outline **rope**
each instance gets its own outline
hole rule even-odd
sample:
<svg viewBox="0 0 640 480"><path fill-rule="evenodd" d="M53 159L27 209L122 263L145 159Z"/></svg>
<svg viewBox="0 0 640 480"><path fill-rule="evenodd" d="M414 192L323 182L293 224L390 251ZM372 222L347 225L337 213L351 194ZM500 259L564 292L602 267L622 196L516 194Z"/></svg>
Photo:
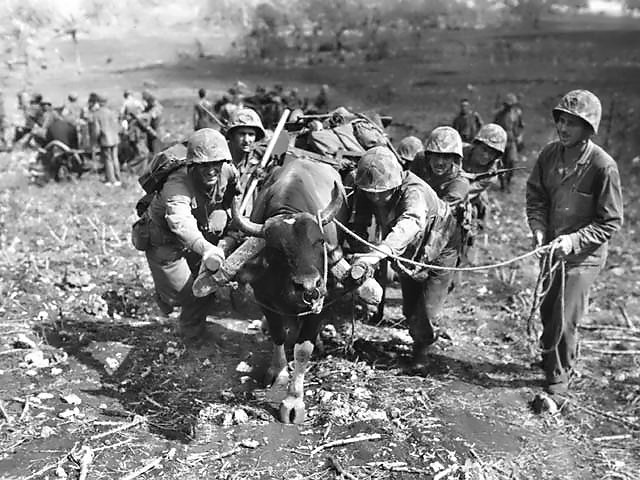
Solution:
<svg viewBox="0 0 640 480"><path fill-rule="evenodd" d="M420 268L426 268L435 270L456 271L478 271L503 267L522 260L526 258L546 252L551 248L549 245L539 247L534 250L505 261L487 265L468 267L448 267L439 265L423 263L408 259L395 255L389 255L380 248L364 239L349 229L339 221L333 218L333 222L345 233L352 238L358 241L369 248L383 254L401 264L405 264Z"/></svg>

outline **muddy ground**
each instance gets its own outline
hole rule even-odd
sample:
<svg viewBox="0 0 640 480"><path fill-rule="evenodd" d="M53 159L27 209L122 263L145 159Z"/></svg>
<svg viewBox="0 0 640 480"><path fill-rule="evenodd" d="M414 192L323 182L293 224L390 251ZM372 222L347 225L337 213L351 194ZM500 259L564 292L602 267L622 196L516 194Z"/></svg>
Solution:
<svg viewBox="0 0 640 480"><path fill-rule="evenodd" d="M189 129L194 89L203 85L219 93L240 78L251 86L281 82L312 96L323 82L332 85L332 103L393 114L395 140L409 131L424 137L432 127L451 120L460 96L469 96L486 119L498 96L512 90L521 95L525 113L527 146L523 165L530 168L538 150L554 135L549 111L562 93L580 87L592 89L603 99L605 114L600 139L618 158L625 188L626 224L613 241L609 261L592 292L590 310L582 329L580 375L558 413L536 414L529 403L541 389L542 373L531 364L537 360L535 334L527 335L527 316L538 271L532 258L504 269L459 275L440 326L447 335L435 345L430 371L418 375L406 367L411 345L402 319L398 285L391 285L385 318L377 325L354 322L348 300L328 311L324 355L317 356L306 381L307 422L300 426L283 426L275 418L278 393L265 391L259 381L269 354L269 340L254 326L261 313L245 298L220 295L219 307L209 320L217 342L188 349L174 333L175 319L161 317L152 299L152 285L144 257L129 244L129 228L135 217L134 204L142 192L131 172L120 189L105 187L99 173L90 173L77 182L40 187L27 181L28 152L1 155L3 189L0 194L0 478L79 478L83 454L93 449L88 478L121 478L136 472L145 478L314 479L345 478L520 478L623 479L640 478L640 252L638 234L637 154L640 57L637 50L640 31L631 28L593 32L563 22L540 32L439 32L427 35L418 49L409 44L387 60L366 64L353 57L347 64L329 61L310 67L299 62L260 64L215 56L196 60L188 57L191 39L181 37L109 39L81 42L82 73L64 63L38 73L33 85L56 99L68 90L104 90L116 101L122 88L155 88L166 107L171 130L176 138ZM525 172L518 174L510 194L493 190L491 223L476 252L480 265L526 253L530 244L523 218ZM331 446L332 441L349 439L368 434L352 444ZM224 44L219 35L211 54Z"/></svg>

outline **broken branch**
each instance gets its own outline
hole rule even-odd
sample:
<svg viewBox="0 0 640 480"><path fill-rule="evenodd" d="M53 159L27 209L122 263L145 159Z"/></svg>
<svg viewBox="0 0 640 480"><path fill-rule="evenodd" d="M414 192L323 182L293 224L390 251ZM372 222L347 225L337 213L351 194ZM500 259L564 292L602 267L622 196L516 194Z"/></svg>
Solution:
<svg viewBox="0 0 640 480"><path fill-rule="evenodd" d="M89 440L94 440L106 437L107 436L132 428L145 422L145 418L141 416L135 416L133 421L129 423L123 424L120 426L102 433L94 435Z"/></svg>
<svg viewBox="0 0 640 480"><path fill-rule="evenodd" d="M0 401L0 412L10 426L13 420L11 416L7 413L1 400Z"/></svg>
<svg viewBox="0 0 640 480"><path fill-rule="evenodd" d="M329 454L328 460L332 468L334 468L340 477L348 478L346 479L350 480L357 480L357 477L347 472L338 460L333 456Z"/></svg>
<svg viewBox="0 0 640 480"><path fill-rule="evenodd" d="M350 444L365 441L382 439L382 435L378 434L371 434L369 435L361 435L354 437L349 438L330 442L320 445L313 450L312 449L311 456L325 449L334 447L338 446L342 446Z"/></svg>
<svg viewBox="0 0 640 480"><path fill-rule="evenodd" d="M241 451L241 447L236 447L228 451L209 457L210 453L206 452L198 454L189 455L187 459L189 462L193 462L202 460L206 458L211 461L216 461L233 455Z"/></svg>
<svg viewBox="0 0 640 480"><path fill-rule="evenodd" d="M148 463L136 470L121 478L121 480L132 480L155 468L159 466L163 459L162 456L154 459Z"/></svg>

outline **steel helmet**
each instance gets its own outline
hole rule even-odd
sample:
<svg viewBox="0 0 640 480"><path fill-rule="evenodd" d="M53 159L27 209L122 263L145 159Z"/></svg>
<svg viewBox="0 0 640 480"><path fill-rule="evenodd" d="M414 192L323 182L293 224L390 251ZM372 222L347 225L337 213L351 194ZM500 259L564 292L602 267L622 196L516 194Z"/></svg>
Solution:
<svg viewBox="0 0 640 480"><path fill-rule="evenodd" d="M431 133L425 144L425 151L433 153L455 154L461 159L463 155L462 146L462 141L458 131L451 127L447 126L442 126L434 129Z"/></svg>
<svg viewBox="0 0 640 480"><path fill-rule="evenodd" d="M420 152L425 151L422 142L417 137L413 136L406 136L399 144L398 149L398 153L402 160L409 162L413 161L416 155Z"/></svg>
<svg viewBox="0 0 640 480"><path fill-rule="evenodd" d="M187 144L187 154L186 158L188 163L205 163L226 161L232 159L225 137L219 132L210 128L204 128L194 132L189 138Z"/></svg>
<svg viewBox="0 0 640 480"><path fill-rule="evenodd" d="M228 138L234 130L238 128L253 128L256 133L256 140L260 140L265 137L265 131L261 120L256 111L250 108L240 108L232 112L228 128L226 134Z"/></svg>
<svg viewBox="0 0 640 480"><path fill-rule="evenodd" d="M500 125L493 123L489 123L480 128L473 141L482 143L487 146L501 153L501 154L505 152L507 140L507 133Z"/></svg>
<svg viewBox="0 0 640 480"><path fill-rule="evenodd" d="M553 117L557 123L560 112L564 112L577 117L586 122L592 129L594 134L597 134L601 118L602 110L601 103L598 97L588 90L573 90L564 95L557 106L553 110Z"/></svg>
<svg viewBox="0 0 640 480"><path fill-rule="evenodd" d="M388 148L383 146L377 146L366 151L359 161L356 174L356 184L358 188L366 192L370 192L374 193L386 191L398 187L402 184L402 168L392 151Z"/></svg>

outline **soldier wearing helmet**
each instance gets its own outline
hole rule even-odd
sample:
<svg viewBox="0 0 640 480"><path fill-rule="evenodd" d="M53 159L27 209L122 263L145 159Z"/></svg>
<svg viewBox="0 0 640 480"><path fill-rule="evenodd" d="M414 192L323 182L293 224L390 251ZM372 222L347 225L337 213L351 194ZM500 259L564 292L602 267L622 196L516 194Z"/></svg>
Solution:
<svg viewBox="0 0 640 480"><path fill-rule="evenodd" d="M512 93L508 93L505 97L502 107L495 113L494 122L503 128L507 134L507 141L505 149L502 156L502 164L505 168L510 169L514 167L518 162L519 158L518 152L522 150L523 146L523 132L524 128L522 108L519 105L517 96ZM500 184L502 190L509 190L512 177L512 172L508 172L500 176Z"/></svg>
<svg viewBox="0 0 640 480"><path fill-rule="evenodd" d="M369 252L364 256L357 257L351 269L373 268L382 260L392 255L422 262L454 266L457 260L457 252L455 234L455 221L446 202L442 201L431 187L413 173L404 171L392 151L385 147L379 146L366 151L359 162L356 174L356 191L354 220L352 226L353 230L366 239L368 229L374 217L381 234L381 241L376 245L380 251ZM422 270L408 271L404 269L399 273L403 297L403 311L409 324L409 331L414 341L414 362L417 367L423 366L428 359L428 347L438 339L433 324L439 319L450 282L449 272Z"/></svg>
<svg viewBox="0 0 640 480"><path fill-rule="evenodd" d="M67 99L61 111L61 114L64 119L76 125L79 123L82 117L82 106L78 102L78 96L76 92L72 92L68 94Z"/></svg>
<svg viewBox="0 0 640 480"><path fill-rule="evenodd" d="M479 130L483 125L483 121L478 112L473 109L471 103L466 97L460 100L460 110L458 114L453 120L452 125L459 133L463 142L470 143L476 135Z"/></svg>
<svg viewBox="0 0 640 480"><path fill-rule="evenodd" d="M468 219L469 227L465 241L465 245L472 246L474 242L474 233L478 230L483 230L490 206L488 190L494 183L500 160L505 150L507 142L507 134L502 127L494 123L490 123L485 125L480 129L470 145L466 146L463 150L463 159L462 163L464 174L468 176L470 180L469 203L468 208L470 209ZM477 179L477 175L487 174L487 178Z"/></svg>
<svg viewBox="0 0 640 480"><path fill-rule="evenodd" d="M201 265L215 272L224 260L226 254L234 248L237 239L229 228L228 210L236 190L237 172L232 163L226 140L220 132L212 129L200 129L189 137L186 148L181 144L168 148L165 154L183 158L185 163L169 174L165 182L154 195L144 215L148 218L150 247L145 251L156 289L156 300L163 313L168 314L177 306L182 306L179 322L180 333L188 339L195 339L204 332L206 315L211 313L213 297L195 298L191 287Z"/></svg>
<svg viewBox="0 0 640 480"><path fill-rule="evenodd" d="M461 166L462 154L462 141L460 136L454 128L446 126L442 126L434 129L425 143L425 154L423 158L413 163L411 170L431 186L438 194L441 199L450 203L461 204L466 200L470 188L468 180L462 174Z"/></svg>
<svg viewBox="0 0 640 480"><path fill-rule="evenodd" d="M577 327L587 309L590 287L606 262L609 239L621 227L623 220L623 201L617 164L603 149L592 141L593 135L597 134L602 112L600 101L591 91L575 90L566 94L552 111L559 140L547 145L540 153L527 182L526 195L526 212L535 247L550 244L556 257L565 261L565 270L557 269L549 283L539 311L543 327L541 338L542 364L545 373L547 391L552 394L565 394L577 360Z"/></svg>
<svg viewBox="0 0 640 480"><path fill-rule="evenodd" d="M407 136L400 141L397 150L401 164L405 170L409 170L413 161L424 159L424 148L421 140L414 136Z"/></svg>
<svg viewBox="0 0 640 480"><path fill-rule="evenodd" d="M266 134L259 116L256 111L250 108L242 108L233 112L228 125L226 135L233 162L240 174L239 186L240 190L244 189L249 178L259 164L261 156L256 154L256 143L264 139Z"/></svg>

